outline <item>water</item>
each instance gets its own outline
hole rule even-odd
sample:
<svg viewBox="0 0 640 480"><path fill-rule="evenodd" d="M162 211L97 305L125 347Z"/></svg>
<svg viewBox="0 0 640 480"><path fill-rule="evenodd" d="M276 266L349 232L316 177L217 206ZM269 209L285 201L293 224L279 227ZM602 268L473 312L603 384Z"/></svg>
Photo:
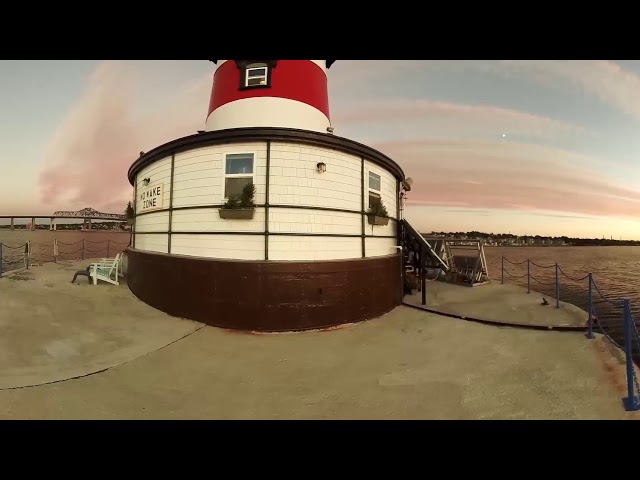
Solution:
<svg viewBox="0 0 640 480"><path fill-rule="evenodd" d="M505 256L505 269L504 282L527 287L527 259L538 265L530 264L530 289L555 298L555 262L561 269L558 274L560 299L588 311L588 273L592 273L595 285L592 290L592 304L600 326L594 325L594 331L608 333L617 344L624 346L623 316L622 299L630 299L633 317L636 321L636 325L640 325L640 246L626 246L622 247L485 247L485 251L490 277L494 281L501 282L501 258ZM633 349L636 362L640 365L640 345L636 342ZM556 302L550 302L552 309ZM516 266L510 262L522 264ZM585 315L585 323L589 319Z"/></svg>
<svg viewBox="0 0 640 480"><path fill-rule="evenodd" d="M113 257L120 251L124 250L129 243L131 232L107 231L58 231L38 230L34 231L22 230L0 230L0 241L3 245L2 250L2 260L1 267L4 272L24 266L24 246L28 240L31 244L31 263L38 263L51 262L55 260L54 253L54 239L58 240L58 259L65 260L76 260L92 258Z"/></svg>

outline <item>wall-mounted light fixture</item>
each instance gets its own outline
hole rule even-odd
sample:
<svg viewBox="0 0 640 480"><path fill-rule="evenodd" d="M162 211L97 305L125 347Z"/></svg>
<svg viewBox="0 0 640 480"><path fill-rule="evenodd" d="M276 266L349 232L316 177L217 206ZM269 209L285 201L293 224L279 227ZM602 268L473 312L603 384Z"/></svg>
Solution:
<svg viewBox="0 0 640 480"><path fill-rule="evenodd" d="M400 203L399 207L402 212L404 210L404 206L407 199L407 194L410 190L411 192L411 187L413 183L413 179L409 177L406 178L406 179L401 182L402 188L400 192Z"/></svg>
<svg viewBox="0 0 640 480"><path fill-rule="evenodd" d="M148 177L143 179L143 185L146 186L150 183L150 177L149 179Z"/></svg>
<svg viewBox="0 0 640 480"><path fill-rule="evenodd" d="M322 162L318 163L317 164L317 169L318 173L324 173L326 170L326 164Z"/></svg>
<svg viewBox="0 0 640 480"><path fill-rule="evenodd" d="M407 177L406 179L402 181L402 184L404 188L406 191L410 191L411 189L411 185L413 184L413 180L411 177Z"/></svg>

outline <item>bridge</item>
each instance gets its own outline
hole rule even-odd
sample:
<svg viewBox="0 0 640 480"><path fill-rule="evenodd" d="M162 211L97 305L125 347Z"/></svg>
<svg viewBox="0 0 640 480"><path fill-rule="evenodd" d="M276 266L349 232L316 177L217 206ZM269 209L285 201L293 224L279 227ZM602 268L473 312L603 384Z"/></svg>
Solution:
<svg viewBox="0 0 640 480"><path fill-rule="evenodd" d="M91 220L103 220L126 221L126 215L122 214L104 213L88 207L78 211L57 211L52 215L0 215L0 219L11 219L11 230L14 230L14 222L16 218L31 218L31 230L35 230L36 219L50 219L50 230L56 230L55 219L83 219L85 225L87 229L91 230Z"/></svg>

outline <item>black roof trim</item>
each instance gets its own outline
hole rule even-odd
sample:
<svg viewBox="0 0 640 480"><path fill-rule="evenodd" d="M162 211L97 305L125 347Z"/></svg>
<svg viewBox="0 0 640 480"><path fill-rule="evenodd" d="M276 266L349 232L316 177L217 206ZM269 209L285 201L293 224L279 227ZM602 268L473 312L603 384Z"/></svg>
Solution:
<svg viewBox="0 0 640 480"><path fill-rule="evenodd" d="M392 173L397 180L403 181L405 177L403 170L395 161L375 149L349 139L329 134L305 130L273 127L249 127L210 131L180 138L159 146L153 149L136 159L127 172L129 181L134 186L135 177L140 170L160 159L168 157L174 154L200 147L221 144L254 141L288 141L320 146L359 156L380 166Z"/></svg>
<svg viewBox="0 0 640 480"><path fill-rule="evenodd" d="M336 61L337 60L335 60L325 60L326 62L326 66L328 70ZM217 61L219 60L208 60L216 64L217 64Z"/></svg>

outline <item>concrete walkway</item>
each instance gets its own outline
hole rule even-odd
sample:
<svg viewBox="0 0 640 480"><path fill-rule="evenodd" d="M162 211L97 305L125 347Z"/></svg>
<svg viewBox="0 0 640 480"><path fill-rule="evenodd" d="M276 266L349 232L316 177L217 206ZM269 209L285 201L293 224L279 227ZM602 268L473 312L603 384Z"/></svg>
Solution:
<svg viewBox="0 0 640 480"><path fill-rule="evenodd" d="M0 389L37 385L95 373L124 363L156 350L189 334L202 326L198 323L171 317L152 308L137 299L124 283L117 286L104 283L95 286L89 283L87 277L78 277L75 284L70 283L75 271L86 267L92 260L76 262L51 263L0 278Z"/></svg>
<svg viewBox="0 0 640 480"><path fill-rule="evenodd" d="M625 412L620 401L624 394L624 366L611 353L603 339L587 341L581 333L509 329L458 321L401 306L385 317L331 331L290 334L250 335L206 327L165 348L99 374L40 387L0 391L0 419L22 418L33 419L611 419L640 418Z"/></svg>
<svg viewBox="0 0 640 480"><path fill-rule="evenodd" d="M125 286L69 284L73 272L88 262L33 268L28 275L0 279L1 330L0 377L5 386L34 383L107 369L94 375L39 386L0 390L0 419L611 419L640 418L623 410L621 400L625 393L624 358L603 339L587 341L582 333L500 328L448 318L401 306L383 317L334 330L284 334L253 334L228 331L169 317L138 301Z"/></svg>
<svg viewBox="0 0 640 480"><path fill-rule="evenodd" d="M587 312L569 303L560 302L560 308L555 308L555 298L532 291L529 295L525 288L509 284L502 285L498 282L474 287L461 286L437 281L426 283L426 306L422 306L422 293L404 296L404 303L431 311L494 323L528 327L542 327L564 329L584 328L588 318ZM542 306L543 297L550 305Z"/></svg>

